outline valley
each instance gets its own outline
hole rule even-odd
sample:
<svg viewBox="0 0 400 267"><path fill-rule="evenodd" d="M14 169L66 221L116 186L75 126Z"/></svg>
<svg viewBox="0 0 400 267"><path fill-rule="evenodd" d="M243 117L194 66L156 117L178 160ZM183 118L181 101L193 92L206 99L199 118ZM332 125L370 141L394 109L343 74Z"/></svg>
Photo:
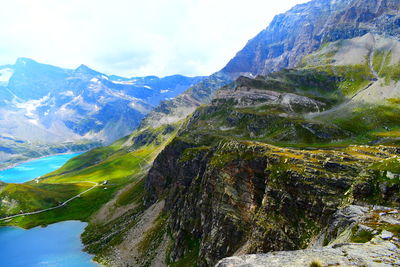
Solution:
<svg viewBox="0 0 400 267"><path fill-rule="evenodd" d="M32 213L28 216L18 216L0 221L0 225L17 225L24 228L30 228L39 225L45 225L66 220L86 220L105 203L111 199L118 190L131 183L137 183L144 175L157 154L172 137L178 131L170 126L168 128L162 127L151 132L136 133L121 140L108 147L98 148L69 160L62 168L34 180L19 184L0 183L0 192L3 200L8 199L9 206L3 203L1 217L10 217L21 211L25 213ZM139 139L152 133L157 138L143 146L135 143L135 139ZM66 205L60 205L71 198L75 199ZM155 135L167 131L172 131L160 137ZM35 211L44 209L48 211L36 214ZM133 150L132 147L141 147L137 150ZM94 188L93 183L98 184ZM76 198L77 194L81 196ZM55 209L52 207L60 207Z"/></svg>
<svg viewBox="0 0 400 267"><path fill-rule="evenodd" d="M399 266L400 260L400 14L398 0L312 0L275 17L269 26L248 42L224 68L208 77L124 78L100 74L83 66L75 70L62 70L47 66L55 76L62 75L62 86L78 80L87 82L78 93L74 92L60 100L51 97L47 91L42 93L40 103L48 108L51 101L62 101L53 114L64 114L51 123L63 122L67 133L82 142L88 138L103 145L71 158L60 168L21 183L0 182L0 226L18 226L26 229L71 220L88 222L81 236L84 251L92 255L94 261L104 266L216 266L220 267L243 266ZM34 100L22 101L16 99L2 102L26 107L12 114L41 111L40 107L27 108ZM175 89L169 98L161 97L165 79L171 79ZM108 103L97 101L103 97L118 103L118 109L108 110ZM146 96L150 80L160 86L159 91ZM13 93L25 92L22 81L14 86ZM48 133L57 133L51 126ZM48 82L58 81L52 77Z"/></svg>

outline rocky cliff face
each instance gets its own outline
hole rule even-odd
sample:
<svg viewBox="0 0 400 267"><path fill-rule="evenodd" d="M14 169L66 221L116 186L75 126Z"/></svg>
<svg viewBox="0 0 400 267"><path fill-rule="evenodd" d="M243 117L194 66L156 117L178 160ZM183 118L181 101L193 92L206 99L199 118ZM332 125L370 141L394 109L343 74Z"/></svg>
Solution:
<svg viewBox="0 0 400 267"><path fill-rule="evenodd" d="M148 174L145 185L146 192L145 203L148 207L160 200L165 200L164 213L169 214L168 225L172 235L169 261L180 261L193 251L187 240L198 244L198 265L210 266L225 255L236 255L307 248L317 239L325 239L326 245L344 230L332 231L323 238L319 237L324 229L334 223L330 221L339 208L351 204L367 205L371 203L397 206L400 200L397 168L387 162L396 161L399 150L396 146L365 146L360 144L377 142L379 128L364 121L371 119L391 131L399 117L390 119L383 114L365 114L366 110L385 110L398 109L397 103L393 107L385 96L378 99L374 105L365 105L354 101L354 96L361 92L369 92L372 83L384 83L373 76L374 59L370 63L366 55L377 54L367 36L349 40L352 45L342 44L340 49L329 49L333 61L327 60L318 53L310 55L307 59L315 65L305 63L304 68L286 70L255 79L240 77L232 84L218 90L210 104L197 109L175 138L158 156ZM364 42L368 43L366 53L355 56L354 65L339 58ZM322 119L309 114L331 114L330 119ZM271 143L303 147L296 149L270 145ZM342 110L352 104L351 113ZM323 144L329 147L323 150L316 148ZM398 144L393 140L386 139L385 143ZM337 145L346 147L341 149L333 148ZM349 142L360 145L348 146Z"/></svg>
<svg viewBox="0 0 400 267"><path fill-rule="evenodd" d="M399 12L399 3L395 0L373 0L369 1L357 0L314 0L307 3L296 6L284 14L276 16L269 26L248 42L246 46L232 59L222 71L236 77L240 75L250 75L267 74L288 67L294 67L298 65L303 57L317 50L324 43L338 40L349 39L369 33L384 34L398 38L400 33L399 28L400 19Z"/></svg>
<svg viewBox="0 0 400 267"><path fill-rule="evenodd" d="M221 260L216 266L219 267L271 267L279 265L285 267L299 267L315 265L326 266L398 266L400 259L400 255L398 234L399 224L399 211L395 209L378 206L365 207L350 205L337 211L329 222L329 229L332 234L333 230L337 236L330 239L325 237L325 241L331 244L325 247L314 247L303 250L275 252L263 254L245 255L232 257Z"/></svg>
<svg viewBox="0 0 400 267"><path fill-rule="evenodd" d="M166 201L164 211L170 214L169 224L173 237L173 248L170 255L170 261L180 260L187 253L189 248L185 243L188 235L199 243L198 265L208 267L227 255L299 249L304 248L328 225L329 218L334 214L338 207L347 203L367 202L375 198L385 203L399 204L398 185L389 185L384 189L378 184L385 183L382 176L368 167L376 161L365 157L372 152L375 156L380 155L382 161L398 154L398 148L380 147L352 147L342 150L297 150L281 148L253 142L227 142L221 141L218 145L210 147L197 147L177 140L171 144L161 153L150 171L146 181L147 203L151 204L165 196Z"/></svg>

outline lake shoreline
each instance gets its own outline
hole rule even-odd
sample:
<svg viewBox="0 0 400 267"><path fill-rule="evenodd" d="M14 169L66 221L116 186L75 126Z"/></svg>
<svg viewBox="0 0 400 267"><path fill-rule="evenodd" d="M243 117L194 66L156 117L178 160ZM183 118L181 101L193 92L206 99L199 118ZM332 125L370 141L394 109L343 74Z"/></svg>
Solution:
<svg viewBox="0 0 400 267"><path fill-rule="evenodd" d="M82 154L84 152L73 152L71 153L60 153L52 155L39 157L35 159L32 159L23 163L20 163L4 169L0 171L0 181L6 183L15 184L21 184L27 182L32 181L56 170L60 168L69 160Z"/></svg>
<svg viewBox="0 0 400 267"><path fill-rule="evenodd" d="M35 158L31 158L27 160L20 161L15 163L11 163L11 165L6 167L0 167L0 171L2 171L16 167L19 165L30 162L36 160L41 159L52 156L65 155L73 154L78 153L82 154L89 151L90 150L87 150L83 151L76 151L72 152L58 153L54 154L44 155L40 157Z"/></svg>
<svg viewBox="0 0 400 267"><path fill-rule="evenodd" d="M88 224L88 222L87 221L75 220L65 220L63 221L58 221L48 224L42 224L34 226L35 227L25 228L24 227L17 225L19 224L13 225L0 225L0 229L5 228L3 227L15 228L25 230L30 230L36 228L45 228L54 224L60 223L63 222L74 222L74 221Z"/></svg>

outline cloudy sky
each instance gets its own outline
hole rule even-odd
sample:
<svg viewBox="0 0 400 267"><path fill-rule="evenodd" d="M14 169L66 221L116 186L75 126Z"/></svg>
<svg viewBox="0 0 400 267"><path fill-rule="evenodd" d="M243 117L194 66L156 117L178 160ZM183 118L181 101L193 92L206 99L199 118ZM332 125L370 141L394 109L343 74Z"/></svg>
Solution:
<svg viewBox="0 0 400 267"><path fill-rule="evenodd" d="M158 75L162 76L179 73L186 75L208 75L222 68L246 43L251 38L268 25L274 15L284 12L296 4L307 2L307 0L185 0L25 0L11 0L2 2L0 13L0 65L14 63L17 57L28 57L40 62L68 68L77 68L81 63L105 73L126 76Z"/></svg>

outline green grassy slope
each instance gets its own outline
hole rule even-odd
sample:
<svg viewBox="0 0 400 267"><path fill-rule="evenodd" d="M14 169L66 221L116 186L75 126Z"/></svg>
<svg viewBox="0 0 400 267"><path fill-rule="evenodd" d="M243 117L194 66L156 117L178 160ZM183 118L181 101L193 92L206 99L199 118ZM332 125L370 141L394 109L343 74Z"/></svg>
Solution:
<svg viewBox="0 0 400 267"><path fill-rule="evenodd" d="M42 213L14 218L6 221L0 221L0 225L15 225L26 228L67 220L78 220L87 221L91 215L114 196L122 188L131 182L139 182L156 156L175 134L179 128L179 124L171 126L165 126L154 129L146 129L135 132L131 135L120 140L108 147L98 148L78 156L70 160L61 168L40 178L39 183L29 182L22 184L2 184L0 188L0 195L3 200L10 202L8 206L1 204L0 209L0 216L3 217L20 213L40 210L55 206L93 186L93 182L101 185L70 202L64 207ZM148 135L153 137L147 139Z"/></svg>
<svg viewBox="0 0 400 267"><path fill-rule="evenodd" d="M22 211L39 210L37 209L49 208L56 205L64 200L68 198L68 196L80 193L86 187L85 185L75 184L62 185L56 184L40 184L36 186L25 184L3 184L0 188L0 198L2 203L0 209L1 214L8 215L16 214ZM27 199L30 201L20 201L23 199Z"/></svg>

